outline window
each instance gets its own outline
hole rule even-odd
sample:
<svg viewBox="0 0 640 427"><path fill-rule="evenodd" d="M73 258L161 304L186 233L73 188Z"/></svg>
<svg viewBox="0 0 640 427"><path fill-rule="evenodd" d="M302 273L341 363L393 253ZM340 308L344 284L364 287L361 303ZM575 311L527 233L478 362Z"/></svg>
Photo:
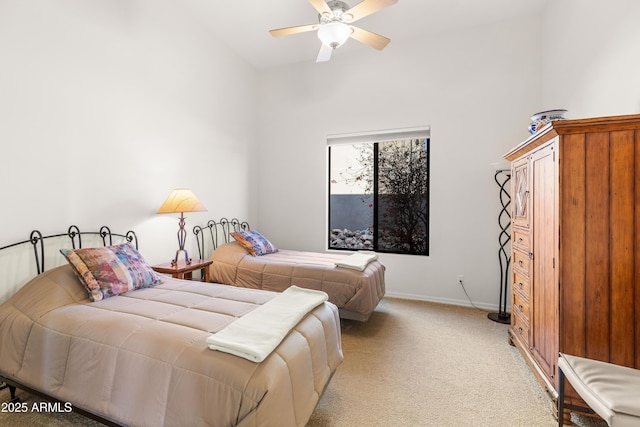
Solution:
<svg viewBox="0 0 640 427"><path fill-rule="evenodd" d="M405 130L380 132L366 134L329 136L328 140L329 148L329 213L328 248L343 250L370 250L393 253L428 255L429 244L429 127Z"/></svg>

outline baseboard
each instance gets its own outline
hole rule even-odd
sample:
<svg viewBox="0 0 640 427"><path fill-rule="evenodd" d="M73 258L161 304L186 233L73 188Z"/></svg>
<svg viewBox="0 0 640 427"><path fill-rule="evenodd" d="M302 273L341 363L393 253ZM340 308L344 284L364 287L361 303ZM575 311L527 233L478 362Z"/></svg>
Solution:
<svg viewBox="0 0 640 427"><path fill-rule="evenodd" d="M386 292L385 296L402 299L425 301L458 306L471 307L475 306L477 308L491 312L492 311L498 311L499 309L497 304L491 304L479 303L474 301L472 306L468 299L462 300L446 298L428 297L421 295L393 292Z"/></svg>

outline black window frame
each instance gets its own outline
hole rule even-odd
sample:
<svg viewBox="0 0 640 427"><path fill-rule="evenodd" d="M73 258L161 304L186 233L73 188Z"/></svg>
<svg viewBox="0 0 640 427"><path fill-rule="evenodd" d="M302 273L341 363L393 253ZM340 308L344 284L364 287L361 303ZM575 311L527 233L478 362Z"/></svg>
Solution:
<svg viewBox="0 0 640 427"><path fill-rule="evenodd" d="M379 206L380 202L379 197L379 144L389 142L389 140L373 140L360 142L373 144L373 226L373 248L366 249L381 253L389 253L409 255L429 256L430 250L430 199L431 171L430 167L431 159L431 139L429 135L418 137L409 136L395 139L397 141L419 140L425 142L426 168L425 184L426 190L424 197L426 220L424 224L425 234L424 250L420 251L407 251L379 248ZM332 228L331 219L332 205L331 200L332 196L331 185L331 164L332 160L331 149L332 144L328 144L328 165L329 171L328 178L329 182L328 189L328 201L327 246L328 250L345 251L352 252L364 249L362 248L352 248L331 246L331 238ZM355 145L358 143L346 143L351 145Z"/></svg>

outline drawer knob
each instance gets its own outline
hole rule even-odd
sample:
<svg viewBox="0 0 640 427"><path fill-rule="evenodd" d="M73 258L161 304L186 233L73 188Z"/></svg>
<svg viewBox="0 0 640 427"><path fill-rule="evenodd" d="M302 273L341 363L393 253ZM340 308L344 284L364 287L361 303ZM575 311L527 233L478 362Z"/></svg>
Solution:
<svg viewBox="0 0 640 427"><path fill-rule="evenodd" d="M521 303L518 307L521 312L523 312L523 306Z"/></svg>
<svg viewBox="0 0 640 427"><path fill-rule="evenodd" d="M521 238L520 236L517 241L519 243L521 243L523 240L522 236Z"/></svg>
<svg viewBox="0 0 640 427"><path fill-rule="evenodd" d="M518 285L521 290L524 288L523 282L519 282Z"/></svg>

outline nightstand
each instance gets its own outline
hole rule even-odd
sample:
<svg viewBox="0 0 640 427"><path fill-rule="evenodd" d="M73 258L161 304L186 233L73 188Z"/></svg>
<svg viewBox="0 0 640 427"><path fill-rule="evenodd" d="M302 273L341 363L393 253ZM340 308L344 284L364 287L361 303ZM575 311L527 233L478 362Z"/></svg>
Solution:
<svg viewBox="0 0 640 427"><path fill-rule="evenodd" d="M178 261L177 265L173 266L170 262L153 266L152 267L153 270L159 273L165 274L169 274L174 278L189 280L191 280L193 271L200 269L202 273L202 281L209 282L209 271L207 267L214 262L211 260L193 259L188 266L185 261Z"/></svg>

